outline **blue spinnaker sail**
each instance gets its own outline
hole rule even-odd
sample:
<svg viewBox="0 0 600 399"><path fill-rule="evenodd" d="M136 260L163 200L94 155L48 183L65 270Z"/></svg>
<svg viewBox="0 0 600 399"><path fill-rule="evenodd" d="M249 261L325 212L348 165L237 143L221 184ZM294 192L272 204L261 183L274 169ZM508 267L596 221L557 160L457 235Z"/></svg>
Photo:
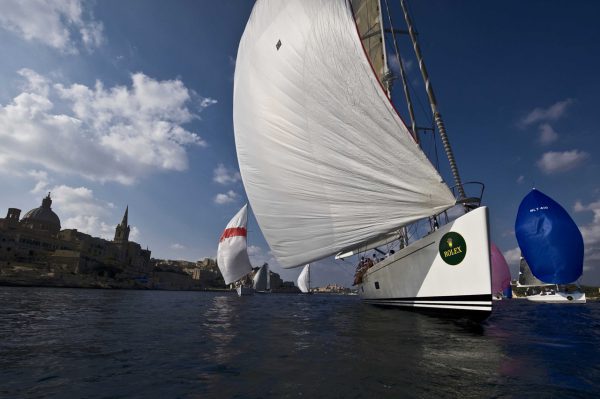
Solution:
<svg viewBox="0 0 600 399"><path fill-rule="evenodd" d="M515 227L516 237L523 255L535 277L546 283L559 284L566 284L574 282L581 276L583 269L584 246L581 232L564 208L552 199L538 190L533 189L522 201L519 207Z"/></svg>

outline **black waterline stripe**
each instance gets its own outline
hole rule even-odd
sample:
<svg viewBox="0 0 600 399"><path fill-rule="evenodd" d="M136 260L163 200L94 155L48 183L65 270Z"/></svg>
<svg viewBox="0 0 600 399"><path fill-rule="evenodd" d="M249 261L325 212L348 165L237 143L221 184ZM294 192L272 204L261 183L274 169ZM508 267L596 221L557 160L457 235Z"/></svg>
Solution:
<svg viewBox="0 0 600 399"><path fill-rule="evenodd" d="M491 307L493 303L485 304L468 304L446 303L428 303L416 301L414 302L406 301L384 300L364 300L365 302L372 303L377 303L395 305L422 305L437 306L446 307L451 306L474 307Z"/></svg>
<svg viewBox="0 0 600 399"><path fill-rule="evenodd" d="M492 294L483 294L481 295L471 295L449 296L440 296L418 297L407 297L385 298L366 298L363 300L392 300L415 301L492 301Z"/></svg>

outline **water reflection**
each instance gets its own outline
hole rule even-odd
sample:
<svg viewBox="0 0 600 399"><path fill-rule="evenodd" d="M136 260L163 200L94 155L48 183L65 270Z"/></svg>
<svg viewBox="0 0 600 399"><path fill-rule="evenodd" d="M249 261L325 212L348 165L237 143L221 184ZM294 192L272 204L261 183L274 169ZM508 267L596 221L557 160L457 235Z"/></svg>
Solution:
<svg viewBox="0 0 600 399"><path fill-rule="evenodd" d="M225 363L240 353L239 349L235 348L230 345L232 341L238 333L234 320L237 315L234 312L234 308L231 302L238 299L231 295L220 295L214 297L209 308L206 312L205 319L203 326L211 341L212 350L208 355L211 360L220 363Z"/></svg>

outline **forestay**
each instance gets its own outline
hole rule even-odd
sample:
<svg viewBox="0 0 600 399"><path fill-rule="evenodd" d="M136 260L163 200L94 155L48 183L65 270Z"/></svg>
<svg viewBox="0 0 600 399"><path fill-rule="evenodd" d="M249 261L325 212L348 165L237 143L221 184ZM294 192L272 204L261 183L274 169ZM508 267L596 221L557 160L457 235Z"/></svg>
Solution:
<svg viewBox="0 0 600 399"><path fill-rule="evenodd" d="M292 267L328 256L397 229L401 226L440 212L454 205L455 199L440 176L417 145L385 94L373 71L362 47L350 5L344 0L259 0L255 5L238 50L234 86L234 125L238 159L245 188L260 227L274 254L283 267Z"/></svg>
<svg viewBox="0 0 600 399"><path fill-rule="evenodd" d="M250 272L252 270L247 251L247 205L244 205L241 209L230 221L220 237L218 248L217 259L218 266L224 278L225 284L229 284L239 279Z"/></svg>

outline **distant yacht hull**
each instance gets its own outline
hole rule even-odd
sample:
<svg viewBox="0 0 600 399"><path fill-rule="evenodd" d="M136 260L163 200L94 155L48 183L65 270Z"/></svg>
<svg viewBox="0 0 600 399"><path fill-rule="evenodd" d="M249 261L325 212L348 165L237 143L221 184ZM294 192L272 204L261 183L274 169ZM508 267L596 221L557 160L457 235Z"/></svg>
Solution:
<svg viewBox="0 0 600 399"><path fill-rule="evenodd" d="M526 298L530 301L544 303L555 303L582 304L586 304L586 298L585 293L581 292L568 293L561 291L557 291L557 292L541 294L529 295Z"/></svg>
<svg viewBox="0 0 600 399"><path fill-rule="evenodd" d="M483 320L489 316L492 310L491 275L488 226L488 212L486 207L480 207L460 217L376 264L366 272L357 290L364 302L376 305L401 308L451 316L466 317L476 320Z"/></svg>
<svg viewBox="0 0 600 399"><path fill-rule="evenodd" d="M247 296L254 295L255 291L254 288L250 287L247 287L239 286L235 288L238 295L239 296Z"/></svg>

